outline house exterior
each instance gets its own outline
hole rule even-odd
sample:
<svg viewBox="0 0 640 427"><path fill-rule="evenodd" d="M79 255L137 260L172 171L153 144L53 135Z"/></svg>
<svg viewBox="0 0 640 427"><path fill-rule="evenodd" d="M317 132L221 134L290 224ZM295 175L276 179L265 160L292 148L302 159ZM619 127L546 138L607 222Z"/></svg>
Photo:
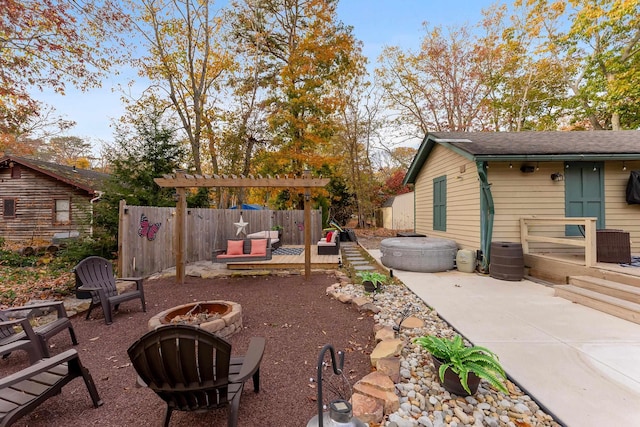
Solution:
<svg viewBox="0 0 640 427"><path fill-rule="evenodd" d="M585 131L579 132L457 133L430 133L425 136L405 178L405 184L413 184L415 194L415 231L430 236L454 239L460 248L483 251L482 269L488 266L491 241L520 242L520 217L597 217L596 229L621 229L630 233L632 252L640 252L640 205L626 203L626 187L632 170L640 170L640 131ZM540 231L549 236L578 236L581 230L575 226L548 226ZM540 243L533 245L532 250L545 250L554 245Z"/></svg>
<svg viewBox="0 0 640 427"><path fill-rule="evenodd" d="M414 192L410 192L394 196L389 198L378 211L376 221L378 227L395 230L405 230L414 228Z"/></svg>
<svg viewBox="0 0 640 427"><path fill-rule="evenodd" d="M64 235L89 232L90 228L93 203L101 196L100 188L109 175L94 171L78 169L74 167L61 165L28 158L13 156L5 156L0 159L0 204L2 208L0 212L0 237L9 241L21 241L28 245L40 241L51 242L55 234Z"/></svg>

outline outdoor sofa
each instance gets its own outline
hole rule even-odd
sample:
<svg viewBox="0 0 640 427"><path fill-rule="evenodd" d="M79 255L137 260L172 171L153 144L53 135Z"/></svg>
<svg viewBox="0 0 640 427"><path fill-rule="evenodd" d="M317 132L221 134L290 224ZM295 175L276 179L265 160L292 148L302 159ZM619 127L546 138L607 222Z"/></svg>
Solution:
<svg viewBox="0 0 640 427"><path fill-rule="evenodd" d="M272 250L270 244L270 239L252 239L246 238L244 239L231 239L227 241L227 247L224 249L217 249L213 251L212 261L221 263L236 262L259 261L268 260L272 259Z"/></svg>
<svg viewBox="0 0 640 427"><path fill-rule="evenodd" d="M340 233L337 231L329 231L325 237L320 240L317 244L318 250L318 255L338 255L340 252Z"/></svg>

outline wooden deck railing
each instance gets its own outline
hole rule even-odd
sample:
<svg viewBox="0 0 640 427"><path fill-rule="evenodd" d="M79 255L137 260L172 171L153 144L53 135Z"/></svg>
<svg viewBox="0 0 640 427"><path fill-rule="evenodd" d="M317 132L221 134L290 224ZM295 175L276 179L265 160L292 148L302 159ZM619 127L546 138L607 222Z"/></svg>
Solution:
<svg viewBox="0 0 640 427"><path fill-rule="evenodd" d="M585 266L590 267L596 265L596 224L597 218L593 217L521 217L520 221L521 241L524 255L529 253L529 243L534 242L542 242L573 246L583 247L585 251ZM584 238L577 238L555 237L536 235L531 234L530 226L540 226L541 225L574 225L581 226L585 229L585 234Z"/></svg>

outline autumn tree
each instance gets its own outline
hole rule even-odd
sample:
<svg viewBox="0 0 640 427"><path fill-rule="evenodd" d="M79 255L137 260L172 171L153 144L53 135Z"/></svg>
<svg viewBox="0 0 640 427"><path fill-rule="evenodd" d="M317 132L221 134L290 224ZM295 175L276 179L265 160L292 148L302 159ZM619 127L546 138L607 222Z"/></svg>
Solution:
<svg viewBox="0 0 640 427"><path fill-rule="evenodd" d="M573 117L574 123L586 118L591 129L634 129L640 124L640 48L640 3L636 1L616 0L604 0L596 2L588 0L556 0L551 2L540 0L520 0L515 3L526 11L526 28L534 37L543 37L546 51L562 50L576 64L576 71L568 81L571 91L571 96L577 107ZM556 32L547 30L556 27Z"/></svg>
<svg viewBox="0 0 640 427"><path fill-rule="evenodd" d="M222 22L212 2L192 0L144 0L131 2L137 34L143 38L146 54L134 61L141 75L151 80L152 84L148 91L155 93L157 99L166 99L167 103L179 118L183 130L190 144L192 161L196 172L201 174L203 170L202 147L203 143L209 146L210 154L216 155L213 127L217 119L216 105L222 76L232 64L228 51L220 46ZM215 170L216 157L211 160Z"/></svg>
<svg viewBox="0 0 640 427"><path fill-rule="evenodd" d="M234 9L233 34L238 43L260 53L264 66L259 78L264 79L268 105L267 116L272 143L272 154L265 156L262 171L266 173L300 173L306 167L318 170L324 161L323 152L338 128L335 117L338 82L345 83L345 77L354 73L357 68L357 58L362 55L350 29L336 19L336 0L244 0L233 3Z"/></svg>
<svg viewBox="0 0 640 427"><path fill-rule="evenodd" d="M47 1L35 0L2 0L0 4L0 93L0 133L19 135L32 131L34 126L48 125L69 126L68 121L52 118L43 111L47 108L33 97L33 90L49 89L64 95L67 83L83 90L98 86L101 79L117 60L113 55L118 33L125 22L124 16L111 1L56 0Z"/></svg>
<svg viewBox="0 0 640 427"><path fill-rule="evenodd" d="M468 28L463 26L444 29L439 26L433 27L425 23L424 28L425 33L419 51L404 50L399 47L389 47L384 50L380 58L380 65L376 71L386 92L387 107L391 110L397 112L398 125L402 124L412 136L422 137L429 131L461 131L484 130L486 121L486 101L488 94L488 89L482 77L486 53L471 34Z"/></svg>
<svg viewBox="0 0 640 427"><path fill-rule="evenodd" d="M51 137L38 157L42 158L47 161L53 162L64 165L75 166L82 169L89 169L92 145L81 138L72 136Z"/></svg>

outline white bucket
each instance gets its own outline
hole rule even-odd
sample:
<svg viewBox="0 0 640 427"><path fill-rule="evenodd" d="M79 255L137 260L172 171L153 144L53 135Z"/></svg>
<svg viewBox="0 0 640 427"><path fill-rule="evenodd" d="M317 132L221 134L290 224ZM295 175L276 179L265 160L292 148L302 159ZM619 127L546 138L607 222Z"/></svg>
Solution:
<svg viewBox="0 0 640 427"><path fill-rule="evenodd" d="M476 266L476 252L473 250L466 249L458 250L456 257L456 264L458 271L469 273L475 272Z"/></svg>

